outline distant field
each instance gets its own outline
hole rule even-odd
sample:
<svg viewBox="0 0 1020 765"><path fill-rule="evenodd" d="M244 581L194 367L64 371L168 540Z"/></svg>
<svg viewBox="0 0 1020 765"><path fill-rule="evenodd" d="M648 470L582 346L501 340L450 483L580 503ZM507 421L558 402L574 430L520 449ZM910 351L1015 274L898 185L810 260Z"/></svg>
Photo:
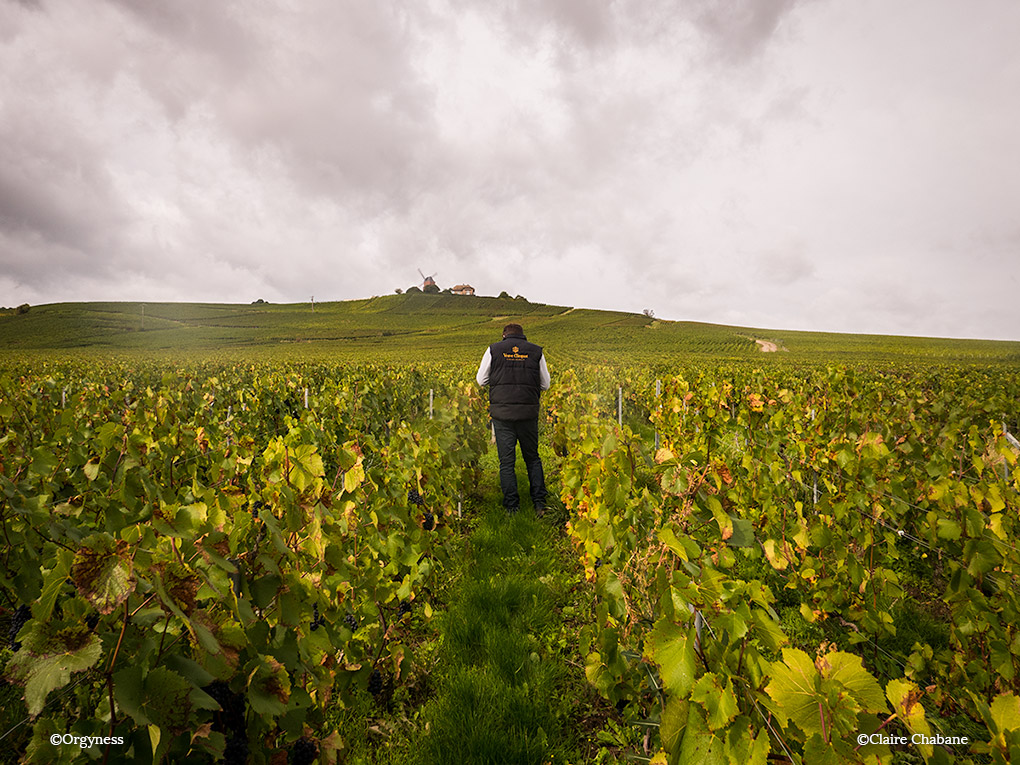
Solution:
<svg viewBox="0 0 1020 765"><path fill-rule="evenodd" d="M359 362L471 362L510 320L521 323L531 338L547 347L547 355L571 363L622 364L674 363L686 358L754 361L767 364L800 361L867 363L899 363L912 360L945 363L1020 364L1020 342L939 339L804 332L653 320L643 315L531 303L525 300L447 295L404 294L341 302L311 304L67 303L38 306L23 314L0 314L0 350L8 353L161 355L197 357L247 357L328 358ZM776 343L778 352L765 354L759 348L758 340Z"/></svg>

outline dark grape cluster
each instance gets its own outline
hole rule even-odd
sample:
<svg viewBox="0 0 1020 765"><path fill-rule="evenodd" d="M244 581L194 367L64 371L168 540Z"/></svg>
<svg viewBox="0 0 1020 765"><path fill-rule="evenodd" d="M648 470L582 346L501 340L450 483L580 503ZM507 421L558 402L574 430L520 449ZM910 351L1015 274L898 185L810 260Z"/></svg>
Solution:
<svg viewBox="0 0 1020 765"><path fill-rule="evenodd" d="M226 744L222 761L227 765L240 765L248 761L249 750L245 718L246 712L246 704L243 696L232 691L227 683L220 681L215 681L202 689L220 705L221 711L214 715L213 730L225 734Z"/></svg>
<svg viewBox="0 0 1020 765"><path fill-rule="evenodd" d="M376 668L373 670L368 683L368 690L373 696L377 704L381 706L389 706L393 697L394 689L394 676L390 673L384 672Z"/></svg>
<svg viewBox="0 0 1020 765"><path fill-rule="evenodd" d="M357 618L352 614L347 614L344 618L344 623L349 627L352 632L355 632L358 628L359 624Z"/></svg>
<svg viewBox="0 0 1020 765"><path fill-rule="evenodd" d="M12 651L16 651L20 649L21 643L15 639L22 628L31 616L31 610L26 606L21 604L12 616L9 628L9 645Z"/></svg>
<svg viewBox="0 0 1020 765"><path fill-rule="evenodd" d="M431 531L435 526L435 519L433 514L430 512L426 513L423 524L423 529L426 531Z"/></svg>
<svg viewBox="0 0 1020 765"><path fill-rule="evenodd" d="M247 734L243 727L228 734L222 762L226 765L248 765L249 748Z"/></svg>
<svg viewBox="0 0 1020 765"><path fill-rule="evenodd" d="M397 613L397 618L400 619L405 615L411 613L412 607L410 601L402 601L399 605Z"/></svg>
<svg viewBox="0 0 1020 765"><path fill-rule="evenodd" d="M288 757L288 761L289 765L311 765L318 754L318 747L314 742L305 737L301 737L291 746Z"/></svg>
<svg viewBox="0 0 1020 765"><path fill-rule="evenodd" d="M420 506L424 505L424 499L421 495L416 488L411 488L408 493L408 503L421 507Z"/></svg>
<svg viewBox="0 0 1020 765"><path fill-rule="evenodd" d="M376 668L372 672L368 682L368 691L374 696L378 696L383 688L383 677L381 671Z"/></svg>
<svg viewBox="0 0 1020 765"><path fill-rule="evenodd" d="M317 603L313 605L313 618L310 626L312 631L316 631L320 625L325 624L325 619L321 617L319 611Z"/></svg>
<svg viewBox="0 0 1020 765"><path fill-rule="evenodd" d="M85 622L88 627L90 631L94 631L98 625L99 619L99 613L93 612L88 614L85 618Z"/></svg>

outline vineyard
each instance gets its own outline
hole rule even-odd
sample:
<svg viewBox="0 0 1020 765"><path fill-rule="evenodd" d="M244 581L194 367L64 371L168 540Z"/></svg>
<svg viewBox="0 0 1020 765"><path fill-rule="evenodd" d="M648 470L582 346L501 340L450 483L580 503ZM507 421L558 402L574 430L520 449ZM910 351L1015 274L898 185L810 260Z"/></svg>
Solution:
<svg viewBox="0 0 1020 765"><path fill-rule="evenodd" d="M563 506L544 517L503 518L496 505L486 402L464 363L378 365L299 360L199 361L10 358L0 364L0 622L3 634L0 734L10 761L800 763L1020 762L1020 445L1016 440L1020 380L1015 365L863 364L726 361L585 363L576 345L569 370L550 362L554 386L543 399L543 456ZM492 728L523 726L494 752L469 742L472 727ZM518 716L480 718L494 703ZM733 354L754 341L734 339Z"/></svg>
<svg viewBox="0 0 1020 765"><path fill-rule="evenodd" d="M463 488L474 484L487 430L478 391L464 387L437 391L437 416L429 421L419 391L424 370L346 370L324 367L277 373L268 368L126 369L88 367L45 378L9 375L2 379L3 595L11 626L7 677L22 686L31 735L25 743L29 760L54 761L53 733L100 738L121 735L138 758L222 757L225 762L263 761L276 742L301 740L307 727L321 725L323 712L354 683L378 691L411 660L400 636L413 609L430 614L429 592L448 561ZM61 757L86 756L85 749L63 748Z"/></svg>
<svg viewBox="0 0 1020 765"><path fill-rule="evenodd" d="M634 406L654 425L659 448L649 448L647 434L593 414L599 400L581 378L566 376L554 395L554 445L562 457L563 500L571 513L567 528L598 597L595 620L580 636L587 676L607 698L627 710L635 726L647 725L660 762L885 762L1016 761L1020 754L1020 540L1018 447L1003 419L1020 395L1015 374L933 370L917 374L867 373L841 368L765 372L744 368L687 371L665 381L658 396L649 379L637 382Z"/></svg>

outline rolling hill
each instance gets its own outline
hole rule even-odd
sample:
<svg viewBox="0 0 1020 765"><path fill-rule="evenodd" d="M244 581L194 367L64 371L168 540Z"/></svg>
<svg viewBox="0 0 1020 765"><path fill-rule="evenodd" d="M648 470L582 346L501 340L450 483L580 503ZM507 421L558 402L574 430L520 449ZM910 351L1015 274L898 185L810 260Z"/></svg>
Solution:
<svg viewBox="0 0 1020 765"><path fill-rule="evenodd" d="M640 314L531 303L524 299L413 293L337 302L310 304L228 304L104 302L63 303L37 306L22 314L12 310L0 313L0 354L82 354L224 356L341 356L353 361L473 361L487 344L496 340L505 322L520 322L532 339L547 347L548 355L572 362L608 363L672 361L686 357L719 359L894 362L916 360L961 363L1020 364L1020 342L823 333L749 328L692 322L655 320ZM779 347L776 353L761 352L764 340Z"/></svg>

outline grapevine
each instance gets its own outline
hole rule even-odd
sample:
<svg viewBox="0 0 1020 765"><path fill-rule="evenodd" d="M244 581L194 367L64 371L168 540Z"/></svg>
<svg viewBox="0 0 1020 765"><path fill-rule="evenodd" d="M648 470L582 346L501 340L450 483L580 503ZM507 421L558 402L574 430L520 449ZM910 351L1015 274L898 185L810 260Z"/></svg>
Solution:
<svg viewBox="0 0 1020 765"><path fill-rule="evenodd" d="M112 362L106 366L68 364L45 396L35 396L36 374L0 378L0 458L1 590L12 606L6 676L23 687L28 723L41 731L76 724L83 735L123 735L126 758L242 762L260 756L296 697L304 699L303 723L322 727L326 703L342 706L376 663L391 661L393 630L358 617L383 605L405 614L443 562L454 527L418 528L407 508L393 501L411 485L429 484L438 502L472 490L473 465L486 446L480 396L448 375L428 381L419 370L315 366L122 366ZM421 420L422 383L440 390L435 421ZM316 409L303 408L303 388L314 388ZM132 738L131 730L160 730L159 738ZM207 723L217 735L191 739Z"/></svg>

